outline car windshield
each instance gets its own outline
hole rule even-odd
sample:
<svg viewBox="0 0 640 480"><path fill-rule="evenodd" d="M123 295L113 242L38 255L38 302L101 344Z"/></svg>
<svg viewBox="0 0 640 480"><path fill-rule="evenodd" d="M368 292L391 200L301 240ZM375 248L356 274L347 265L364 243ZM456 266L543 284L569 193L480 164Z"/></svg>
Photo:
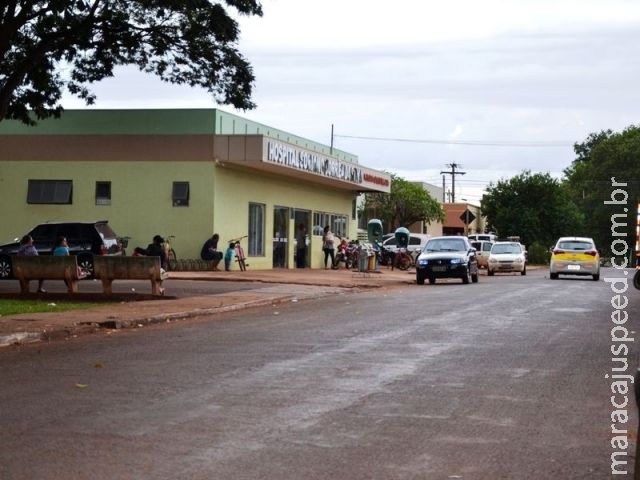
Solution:
<svg viewBox="0 0 640 480"><path fill-rule="evenodd" d="M593 249L593 245L589 242L581 241L564 241L559 243L558 248L565 250L574 250L583 251Z"/></svg>
<svg viewBox="0 0 640 480"><path fill-rule="evenodd" d="M521 247L516 244L495 244L491 250L491 254L514 254L521 253Z"/></svg>
<svg viewBox="0 0 640 480"><path fill-rule="evenodd" d="M466 251L465 241L457 239L447 240L439 239L441 240L433 240L428 242L426 246L425 251L430 252L445 252L462 251Z"/></svg>

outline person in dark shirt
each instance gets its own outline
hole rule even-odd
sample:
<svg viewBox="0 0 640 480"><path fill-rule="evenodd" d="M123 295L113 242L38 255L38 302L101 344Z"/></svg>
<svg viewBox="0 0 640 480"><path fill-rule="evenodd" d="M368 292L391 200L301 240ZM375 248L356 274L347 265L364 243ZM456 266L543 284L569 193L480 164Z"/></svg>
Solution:
<svg viewBox="0 0 640 480"><path fill-rule="evenodd" d="M218 251L219 234L215 233L215 234L203 244L201 251L201 259L207 261L211 261L213 266L213 270L216 271L218 270L217 266L223 257L222 252Z"/></svg>
<svg viewBox="0 0 640 480"><path fill-rule="evenodd" d="M168 270L168 256L165 242L163 238L159 235L155 235L153 238L153 243L149 244L146 250L146 256L159 256L161 261L161 266L165 271Z"/></svg>

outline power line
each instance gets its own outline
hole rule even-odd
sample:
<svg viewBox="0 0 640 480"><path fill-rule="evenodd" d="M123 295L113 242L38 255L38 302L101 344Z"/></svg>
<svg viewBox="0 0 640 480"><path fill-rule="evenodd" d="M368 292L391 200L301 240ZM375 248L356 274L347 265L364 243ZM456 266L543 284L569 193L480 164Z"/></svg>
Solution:
<svg viewBox="0 0 640 480"><path fill-rule="evenodd" d="M501 141L495 140L491 141L469 140L448 140L426 139L414 139L400 138L380 137L360 136L332 134L332 138L334 137L365 140L398 142L411 143L439 144L446 145L481 146L510 147L532 147L536 148L561 147L573 147L576 142L554 141Z"/></svg>

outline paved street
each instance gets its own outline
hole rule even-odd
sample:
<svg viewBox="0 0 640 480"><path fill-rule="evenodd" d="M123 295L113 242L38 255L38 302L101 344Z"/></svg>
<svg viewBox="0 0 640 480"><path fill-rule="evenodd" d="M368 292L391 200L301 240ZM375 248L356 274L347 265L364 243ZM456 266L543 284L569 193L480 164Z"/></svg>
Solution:
<svg viewBox="0 0 640 480"><path fill-rule="evenodd" d="M612 392L605 376L624 363L612 363L612 284L584 279L548 280L544 269L521 275L482 276L476 285L452 282L352 293L278 305L97 336L87 336L71 341L0 349L0 445L0 478L7 479L369 479L611 479ZM634 469L637 417L633 395L629 392L629 422L616 424L627 429L630 443L625 452L629 474ZM635 335L640 292L629 289L628 294L629 335ZM628 342L629 351L615 354L628 360L627 374L636 372L637 342ZM606 268L603 277L622 274Z"/></svg>

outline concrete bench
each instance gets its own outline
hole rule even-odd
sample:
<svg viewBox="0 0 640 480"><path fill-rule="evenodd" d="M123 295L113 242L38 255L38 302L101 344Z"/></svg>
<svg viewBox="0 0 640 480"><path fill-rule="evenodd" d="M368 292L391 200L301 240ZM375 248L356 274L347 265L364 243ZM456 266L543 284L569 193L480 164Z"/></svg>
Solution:
<svg viewBox="0 0 640 480"><path fill-rule="evenodd" d="M44 256L16 256L12 257L12 266L14 277L19 280L21 293L29 293L29 284L30 280L37 280L41 279L45 280L58 279L65 280L69 292L78 292L78 280L87 277L83 274L79 274L76 256Z"/></svg>
<svg viewBox="0 0 640 480"><path fill-rule="evenodd" d="M162 281L166 279L167 275L165 271L161 269L160 257L156 256L95 256L93 261L94 271L94 277L101 280L103 287L103 294L112 295L112 280L121 279L151 280L152 295L163 295Z"/></svg>

